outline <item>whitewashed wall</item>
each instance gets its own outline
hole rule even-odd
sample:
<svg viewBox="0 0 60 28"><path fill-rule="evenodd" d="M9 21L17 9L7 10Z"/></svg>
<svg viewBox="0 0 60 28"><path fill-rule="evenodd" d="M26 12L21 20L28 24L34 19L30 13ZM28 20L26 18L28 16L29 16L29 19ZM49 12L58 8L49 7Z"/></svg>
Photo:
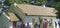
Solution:
<svg viewBox="0 0 60 28"><path fill-rule="evenodd" d="M32 25L32 19L35 19L35 22L39 23L39 21L38 16L26 16L26 18L24 18L24 22L27 27L27 23L28 21L31 27L32 27L33 23ZM17 25L20 25L21 23L22 22L17 22Z"/></svg>
<svg viewBox="0 0 60 28"><path fill-rule="evenodd" d="M6 16L7 15L2 14L0 17L0 28L13 28L13 23L10 21L9 20Z"/></svg>
<svg viewBox="0 0 60 28"><path fill-rule="evenodd" d="M31 25L32 23L32 19L35 19L35 22L39 23L39 17L37 16L28 16L24 19L25 21L23 22L27 23L28 21Z"/></svg>
<svg viewBox="0 0 60 28"><path fill-rule="evenodd" d="M13 28L13 22L9 22L9 28Z"/></svg>
<svg viewBox="0 0 60 28"><path fill-rule="evenodd" d="M0 28L9 28L9 20L3 15L1 15L0 18Z"/></svg>
<svg viewBox="0 0 60 28"><path fill-rule="evenodd" d="M39 17L38 16L26 16L26 18L24 20L25 25L26 25L28 21L31 26L32 24L32 19L34 19L36 20L34 21L39 23ZM58 19L57 19L54 17L40 17L42 19L47 19L49 21L51 18L53 21L52 20L53 24L54 28L55 28L55 20L57 23L58 24ZM22 22L18 22L17 25L20 25L21 23ZM57 24L57 28L59 28L59 26Z"/></svg>

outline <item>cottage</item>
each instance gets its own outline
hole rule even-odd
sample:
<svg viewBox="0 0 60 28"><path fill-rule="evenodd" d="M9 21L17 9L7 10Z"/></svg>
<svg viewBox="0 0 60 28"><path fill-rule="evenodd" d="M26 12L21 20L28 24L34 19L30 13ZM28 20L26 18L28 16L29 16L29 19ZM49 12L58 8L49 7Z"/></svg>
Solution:
<svg viewBox="0 0 60 28"><path fill-rule="evenodd" d="M50 20L51 19L56 19L56 15L54 11L56 10L54 8L46 7L38 6L25 4L17 4L16 8L19 8L14 10L14 11L6 13L4 13L0 16L1 20L0 19L1 24L0 27L2 28L6 28L4 27L9 28L11 28L16 27L21 24L22 20L25 24L26 25L28 21L29 23L31 26L32 28L33 26L33 25L36 21L39 25L40 24L40 20L38 19L46 19ZM56 20L52 20L54 21ZM53 23L54 23L55 22L53 22ZM2 26L1 27L1 25L2 25Z"/></svg>
<svg viewBox="0 0 60 28"><path fill-rule="evenodd" d="M39 20L40 22L39 18L42 19L48 19L48 22L51 18L52 19L54 20L52 21L56 21L53 19L56 19L56 17L55 10L56 12L55 8L45 7L32 5L24 4L17 4L17 6L15 7L19 8L15 10L15 13L20 16L25 23L25 25L28 21L30 25L31 25L31 27L34 22L38 22L38 24L40 24ZM55 22L53 22L53 23L54 23Z"/></svg>

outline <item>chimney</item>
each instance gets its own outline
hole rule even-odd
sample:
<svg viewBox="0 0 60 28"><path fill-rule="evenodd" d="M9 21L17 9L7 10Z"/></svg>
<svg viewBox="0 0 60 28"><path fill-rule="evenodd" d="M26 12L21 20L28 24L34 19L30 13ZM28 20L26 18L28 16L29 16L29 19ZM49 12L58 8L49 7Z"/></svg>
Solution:
<svg viewBox="0 0 60 28"><path fill-rule="evenodd" d="M42 7L46 7L44 3L42 6Z"/></svg>
<svg viewBox="0 0 60 28"><path fill-rule="evenodd" d="M42 7L46 7L45 4L46 6L46 2L43 2Z"/></svg>
<svg viewBox="0 0 60 28"><path fill-rule="evenodd" d="M17 4L18 3L14 3L15 8Z"/></svg>

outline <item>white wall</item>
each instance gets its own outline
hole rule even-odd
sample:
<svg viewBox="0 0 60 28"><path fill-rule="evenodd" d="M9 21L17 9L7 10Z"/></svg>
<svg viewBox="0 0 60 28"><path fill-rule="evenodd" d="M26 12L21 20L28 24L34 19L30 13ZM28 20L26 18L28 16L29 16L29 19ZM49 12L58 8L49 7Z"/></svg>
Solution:
<svg viewBox="0 0 60 28"><path fill-rule="evenodd" d="M0 28L13 28L13 22L9 21L9 18L8 20L7 15L3 14L0 16Z"/></svg>
<svg viewBox="0 0 60 28"><path fill-rule="evenodd" d="M0 18L0 28L9 28L9 20L3 15L1 15Z"/></svg>
<svg viewBox="0 0 60 28"><path fill-rule="evenodd" d="M38 16L27 16L24 20L24 21L26 25L28 21L30 24L31 26L32 24L32 19L34 19L36 20L34 21L39 23L39 17ZM40 17L42 19L47 19L49 21L51 19L53 19L53 24L54 28L55 28L55 21L56 21L58 25L58 19L57 19L54 17ZM22 22L17 22L17 25L20 25L21 23ZM59 26L56 27L59 28Z"/></svg>
<svg viewBox="0 0 60 28"><path fill-rule="evenodd" d="M35 22L39 23L39 17L37 16L28 16L24 19L25 21L23 22L28 23L26 22L32 23L32 19L35 19Z"/></svg>
<svg viewBox="0 0 60 28"><path fill-rule="evenodd" d="M26 25L28 21L30 25L32 28L33 28L32 18L33 19L35 19L35 23L36 21L39 25L39 20L38 16L27 16L24 20L26 21L24 21Z"/></svg>
<svg viewBox="0 0 60 28"><path fill-rule="evenodd" d="M13 22L10 21L9 24L9 28L13 28Z"/></svg>
<svg viewBox="0 0 60 28"><path fill-rule="evenodd" d="M39 23L39 18L38 16L27 16L24 20L25 25L26 25L28 21L30 24L31 26L32 24L32 19L34 19L36 20L34 21ZM40 18L45 19L47 19L49 21L51 19L53 19L53 24L54 28L55 28L55 20L57 23L58 24L58 19L57 19L54 17L40 17ZM12 22L10 22L10 28L13 26ZM20 25L21 23L22 22L17 22L17 25ZM59 26L57 24L57 28L59 28Z"/></svg>
<svg viewBox="0 0 60 28"><path fill-rule="evenodd" d="M27 27L27 23L28 21L32 28L33 23L32 25L32 19L35 19L35 22L39 23L39 20L38 16L26 16L26 18L24 18L24 22ZM17 25L20 25L21 23L22 22L17 22Z"/></svg>

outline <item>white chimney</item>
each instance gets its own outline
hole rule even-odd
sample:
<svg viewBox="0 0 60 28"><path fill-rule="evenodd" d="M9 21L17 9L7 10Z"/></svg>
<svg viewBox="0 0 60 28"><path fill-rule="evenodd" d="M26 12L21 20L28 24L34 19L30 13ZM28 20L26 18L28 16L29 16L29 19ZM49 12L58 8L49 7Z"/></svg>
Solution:
<svg viewBox="0 0 60 28"><path fill-rule="evenodd" d="M42 7L46 7L44 3L42 6Z"/></svg>
<svg viewBox="0 0 60 28"><path fill-rule="evenodd" d="M16 4L18 3L14 3L14 6L18 5Z"/></svg>
<svg viewBox="0 0 60 28"><path fill-rule="evenodd" d="M42 7L46 7L45 4L46 6L46 2L43 2Z"/></svg>

